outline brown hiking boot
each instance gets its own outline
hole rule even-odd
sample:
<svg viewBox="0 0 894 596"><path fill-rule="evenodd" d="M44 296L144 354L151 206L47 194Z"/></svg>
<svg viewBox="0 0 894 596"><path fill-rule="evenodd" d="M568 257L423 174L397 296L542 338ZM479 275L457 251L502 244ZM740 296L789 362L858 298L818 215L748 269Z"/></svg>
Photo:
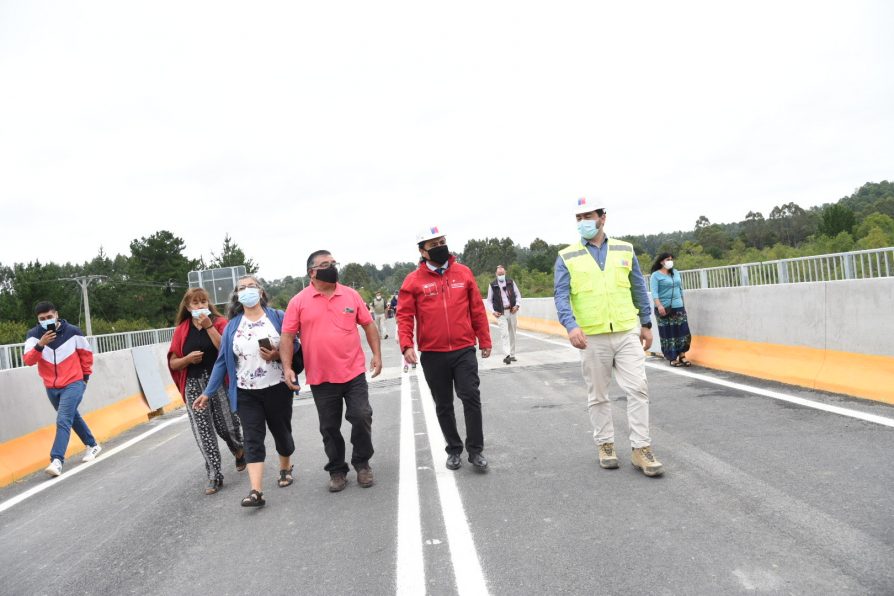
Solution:
<svg viewBox="0 0 894 596"><path fill-rule="evenodd" d="M329 488L329 492L339 492L345 489L347 484L347 478L345 473L335 473L330 476Z"/></svg>
<svg viewBox="0 0 894 596"><path fill-rule="evenodd" d="M368 488L374 485L374 480L373 474L371 468L367 466L368 467L361 468L357 470L357 481L360 486L364 488Z"/></svg>
<svg viewBox="0 0 894 596"><path fill-rule="evenodd" d="M632 451L631 462L633 466L641 470L645 475L651 477L663 475L663 466L655 457L649 445L641 448L634 448Z"/></svg>
<svg viewBox="0 0 894 596"><path fill-rule="evenodd" d="M599 463L602 468L609 469L615 469L619 467L618 459L614 447L614 443L611 442L598 445L598 449Z"/></svg>

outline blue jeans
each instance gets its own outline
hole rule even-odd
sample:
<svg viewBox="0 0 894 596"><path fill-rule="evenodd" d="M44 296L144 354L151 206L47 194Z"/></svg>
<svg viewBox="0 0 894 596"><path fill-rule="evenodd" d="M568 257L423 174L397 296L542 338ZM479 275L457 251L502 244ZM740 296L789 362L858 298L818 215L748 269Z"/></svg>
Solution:
<svg viewBox="0 0 894 596"><path fill-rule="evenodd" d="M56 429L55 439L50 454L50 459L58 459L63 462L70 438L70 434L72 429L86 446L91 447L96 445L97 443L86 423L77 410L82 400L86 385L85 381L76 381L60 389L46 388L47 395L54 408L57 412Z"/></svg>

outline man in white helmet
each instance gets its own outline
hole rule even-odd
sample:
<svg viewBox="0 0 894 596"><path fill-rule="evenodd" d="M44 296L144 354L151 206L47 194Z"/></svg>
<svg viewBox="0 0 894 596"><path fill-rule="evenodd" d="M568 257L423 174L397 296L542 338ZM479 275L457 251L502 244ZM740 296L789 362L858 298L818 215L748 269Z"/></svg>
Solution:
<svg viewBox="0 0 894 596"><path fill-rule="evenodd" d="M560 322L567 329L570 343L581 351L582 372L588 389L588 408L601 468L618 468L618 460L614 446L614 431L608 389L614 367L616 380L627 396L627 411L632 451L631 463L648 476L660 476L664 469L652 453L649 432L649 401L645 367L645 348L652 344L651 309L645 283L631 243L608 238L604 231L607 214L603 205L579 198L575 207L579 240L560 251L555 264L555 302Z"/></svg>
<svg viewBox="0 0 894 596"><path fill-rule="evenodd" d="M406 362L415 365L417 357L414 347L414 329L424 375L435 402L438 420L446 442L447 468L453 470L460 468L463 443L456 426L453 395L454 388L463 405L466 433L465 447L469 454L469 462L479 471L486 471L488 464L482 453L484 445L478 370L475 346L477 341L483 358L490 357L491 341L486 313L474 275L469 268L457 262L448 249L444 235L437 227L430 227L416 236L421 259L419 267L405 278L399 293L399 308L397 312L398 340Z"/></svg>

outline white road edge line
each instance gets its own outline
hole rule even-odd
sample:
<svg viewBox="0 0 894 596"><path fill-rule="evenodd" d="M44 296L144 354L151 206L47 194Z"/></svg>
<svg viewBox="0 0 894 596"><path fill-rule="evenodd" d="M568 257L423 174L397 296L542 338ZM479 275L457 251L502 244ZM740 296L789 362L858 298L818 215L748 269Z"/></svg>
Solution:
<svg viewBox="0 0 894 596"><path fill-rule="evenodd" d="M108 451L103 453L93 461L83 463L75 468L53 479L48 480L0 504L0 513L5 511L35 495L54 486L63 481L90 468L94 465L111 457L171 425L187 419L185 414L171 420L164 422L142 434Z"/></svg>
<svg viewBox="0 0 894 596"><path fill-rule="evenodd" d="M420 395L433 461L446 533L457 586L457 591L460 596L477 596L489 594L472 535L455 479L456 472L449 471L443 464L446 454L445 450L446 444L437 421L433 399L420 366L416 373Z"/></svg>
<svg viewBox="0 0 894 596"><path fill-rule="evenodd" d="M779 392L725 380L713 378L702 374L647 362L645 366L661 372L688 377L708 383L750 393L827 412L894 428L894 418L885 417L838 406L830 405L794 396ZM544 342L554 344L576 351L578 350L566 342L555 340L547 339L519 331L517 334Z"/></svg>
<svg viewBox="0 0 894 596"><path fill-rule="evenodd" d="M416 443L414 427L411 382L409 375L404 374L401 379L400 437L399 445L400 461L399 470L396 583L396 592L398 596L415 596L426 593L425 572L423 553L419 495L416 462Z"/></svg>

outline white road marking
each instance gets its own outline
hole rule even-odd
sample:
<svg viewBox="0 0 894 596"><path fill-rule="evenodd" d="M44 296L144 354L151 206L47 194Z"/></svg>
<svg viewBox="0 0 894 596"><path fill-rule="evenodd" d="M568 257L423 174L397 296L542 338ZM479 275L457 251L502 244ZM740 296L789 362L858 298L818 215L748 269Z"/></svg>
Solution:
<svg viewBox="0 0 894 596"><path fill-rule="evenodd" d="M397 592L398 596L413 596L426 593L425 572L422 548L422 537L416 459L416 451L411 393L411 383L408 376L404 376L401 381L400 450L398 506L398 532L396 578Z"/></svg>
<svg viewBox="0 0 894 596"><path fill-rule="evenodd" d="M102 461L140 442L154 434L173 424L186 420L187 415L183 415L162 423L147 431L108 451L104 451L95 460L84 463L72 469L53 479L48 480L0 504L0 513L5 511L35 495L54 486L70 477L80 473Z"/></svg>
<svg viewBox="0 0 894 596"><path fill-rule="evenodd" d="M489 594L472 535L456 483L455 474L459 472L448 471L443 464L446 445L438 424L433 400L420 367L417 371L417 378L435 471L436 479L451 558L456 580L457 591L460 596L477 596Z"/></svg>
<svg viewBox="0 0 894 596"><path fill-rule="evenodd" d="M863 412L858 410L831 405L779 392L716 378L687 370L647 362L645 366L665 373L674 374L721 386L815 409L894 428L894 418L886 417ZM562 341L543 338L528 333L518 332L520 335L573 350L578 351L566 341Z"/></svg>

